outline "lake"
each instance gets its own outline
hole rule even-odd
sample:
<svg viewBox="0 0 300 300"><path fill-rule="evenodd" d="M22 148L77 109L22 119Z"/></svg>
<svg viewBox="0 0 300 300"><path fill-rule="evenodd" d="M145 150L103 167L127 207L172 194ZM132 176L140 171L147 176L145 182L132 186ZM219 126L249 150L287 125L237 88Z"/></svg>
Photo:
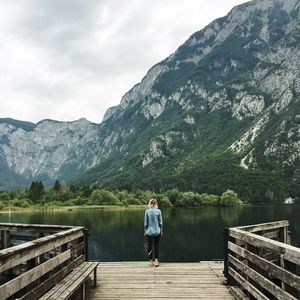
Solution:
<svg viewBox="0 0 300 300"><path fill-rule="evenodd" d="M202 260L223 259L223 227L229 227L289 219L293 245L300 247L300 206L288 205L281 206L260 206L229 208L220 208L210 207L191 209L163 209L164 231L160 246L160 260L167 262L196 262ZM89 259L100 261L140 261L146 259L146 240L143 234L143 228L144 210L111 210L83 209L63 212L41 212L0 214L0 222L29 223L66 225L80 225L88 228L90 233L89 240Z"/></svg>

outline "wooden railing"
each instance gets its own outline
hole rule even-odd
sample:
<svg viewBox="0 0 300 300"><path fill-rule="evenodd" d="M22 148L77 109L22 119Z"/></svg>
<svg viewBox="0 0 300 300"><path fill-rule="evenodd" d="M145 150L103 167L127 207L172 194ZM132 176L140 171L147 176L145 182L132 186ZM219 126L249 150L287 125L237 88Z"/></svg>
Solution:
<svg viewBox="0 0 300 300"><path fill-rule="evenodd" d="M87 259L87 230L83 227L44 225L0 223L1 240L0 261L0 296L1 300L8 299L28 299L32 300L37 299L68 274L77 266Z"/></svg>
<svg viewBox="0 0 300 300"><path fill-rule="evenodd" d="M224 275L227 279L229 284L233 286L233 291L236 297L242 299L246 296L252 299L300 299L300 279L299 275L300 257L300 249L290 245L290 241L288 229L289 224L288 221L275 222L239 227L225 229L225 246L224 269Z"/></svg>

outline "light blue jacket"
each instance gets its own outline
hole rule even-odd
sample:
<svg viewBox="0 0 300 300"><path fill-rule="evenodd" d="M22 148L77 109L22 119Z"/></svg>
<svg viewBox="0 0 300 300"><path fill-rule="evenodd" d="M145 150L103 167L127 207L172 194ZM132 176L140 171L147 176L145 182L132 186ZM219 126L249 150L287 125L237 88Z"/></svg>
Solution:
<svg viewBox="0 0 300 300"><path fill-rule="evenodd" d="M156 208L150 208L145 211L144 224L144 226L145 234L151 236L156 236L160 235L163 226L163 222L162 215L160 209Z"/></svg>

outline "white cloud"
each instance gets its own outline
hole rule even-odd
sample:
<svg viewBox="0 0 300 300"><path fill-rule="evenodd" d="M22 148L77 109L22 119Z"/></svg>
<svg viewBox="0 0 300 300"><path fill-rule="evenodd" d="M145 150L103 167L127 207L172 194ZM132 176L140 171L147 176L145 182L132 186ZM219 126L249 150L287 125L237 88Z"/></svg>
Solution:
<svg viewBox="0 0 300 300"><path fill-rule="evenodd" d="M41 1L37 0L11 1L0 0L0 81L1 117L9 117L36 122L45 118L64 120L72 120L84 117L95 122L100 122L106 109L119 103L123 94L142 79L150 67L167 57L193 33L201 29L211 21L226 14L232 7L246 1L240 0L217 0L208 2L203 0L125 0L47 0Z"/></svg>

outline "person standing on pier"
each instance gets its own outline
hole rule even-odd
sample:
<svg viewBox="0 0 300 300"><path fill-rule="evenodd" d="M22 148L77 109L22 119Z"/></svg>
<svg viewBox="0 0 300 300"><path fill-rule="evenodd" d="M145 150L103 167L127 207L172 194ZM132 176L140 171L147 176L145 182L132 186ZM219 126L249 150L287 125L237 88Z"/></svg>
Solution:
<svg viewBox="0 0 300 300"><path fill-rule="evenodd" d="M162 214L160 209L158 209L158 203L156 199L150 199L148 206L149 208L145 211L144 226L144 233L147 238L148 242L148 256L150 261L148 265L158 267L159 265L158 256L159 258L159 242L161 235L162 237L163 231L162 233L163 223Z"/></svg>

